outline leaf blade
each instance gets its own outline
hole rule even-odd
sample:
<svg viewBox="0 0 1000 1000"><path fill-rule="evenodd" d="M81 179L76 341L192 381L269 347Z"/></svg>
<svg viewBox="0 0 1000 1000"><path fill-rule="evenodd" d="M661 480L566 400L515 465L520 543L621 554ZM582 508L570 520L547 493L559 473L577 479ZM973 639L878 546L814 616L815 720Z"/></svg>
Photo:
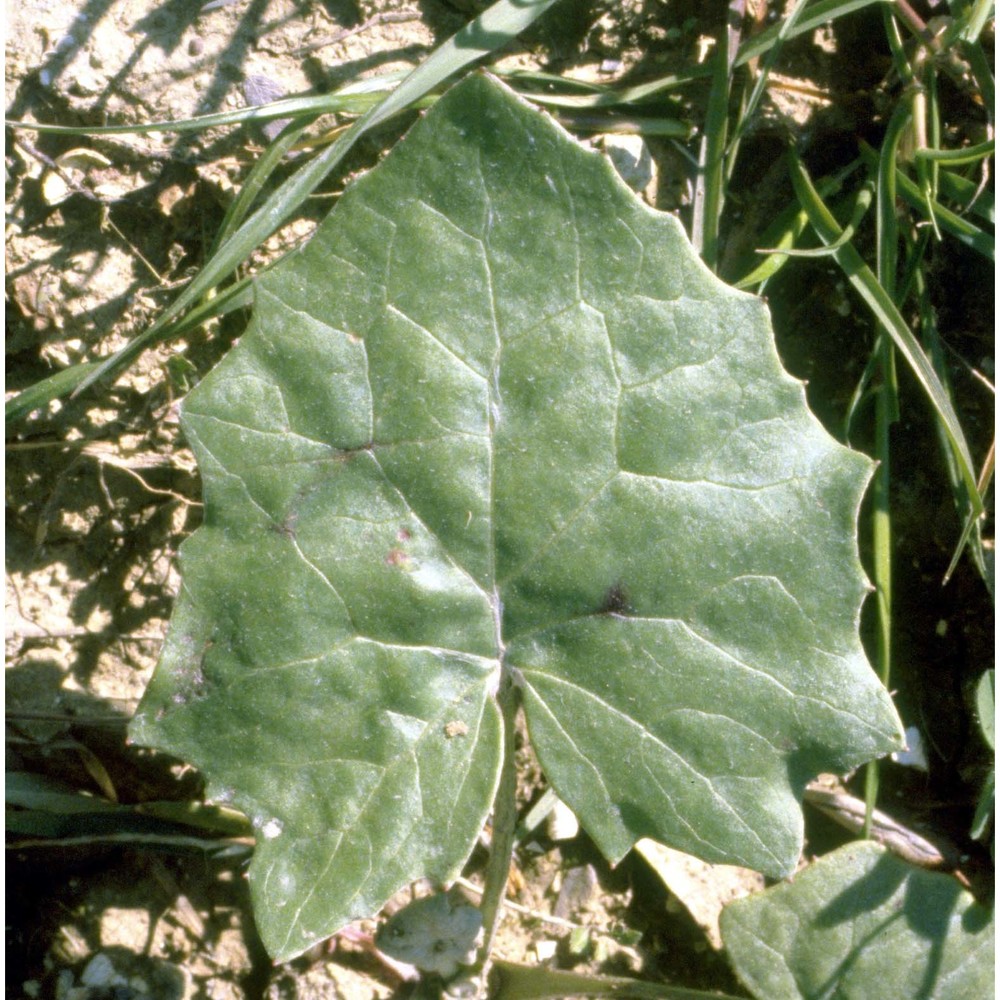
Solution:
<svg viewBox="0 0 1000 1000"><path fill-rule="evenodd" d="M797 796L811 766L890 750L899 744L898 721L859 652L855 619L866 586L857 558L854 520L871 463L833 442L805 408L802 386L782 372L761 303L726 288L697 260L678 223L643 206L602 160L492 79L474 75L445 95L381 165L349 188L311 243L257 281L254 321L237 347L187 398L182 419L205 478L206 522L181 551L185 584L161 663L133 725L134 738L166 747L206 769L215 795L247 809L261 844L250 878L265 943L277 957L291 957L420 875L449 879L467 858L496 791L503 729L494 696L504 672L523 681L529 725L553 781L612 856L646 832L675 841L677 824L647 814L603 831L601 810L576 786L544 721L548 709L577 742L610 721L596 765L606 787L616 785L621 754L613 735L659 744L651 765L665 789L699 771L703 789L687 801L689 826L714 809L712 855L732 857L738 838L715 833L736 814L765 869L786 871L801 836ZM740 739L720 735L717 757L698 763L706 727L694 674L672 693L672 665L645 656L673 644L698 645L690 675L712 646L726 685L745 673L771 690L804 658L814 657L800 679L811 710L756 694L750 724L729 701ZM636 693L635 676L604 692L617 644L655 680L649 710L574 714L558 705L567 698L610 707ZM837 570L786 598L776 580L827 559ZM703 787L727 751L756 771L742 786L737 774ZM785 627L738 640L761 612L778 608ZM760 661L788 656L772 637L795 626L794 657L769 671ZM639 801L631 787L609 794L621 814ZM679 733L662 732L656 714L674 711Z"/></svg>
<svg viewBox="0 0 1000 1000"><path fill-rule="evenodd" d="M954 878L912 867L872 842L858 842L836 850L796 876L795 882L737 901L724 910L721 921L724 942L741 979L755 996L772 1000L803 1000L834 995L879 998L891 978L894 996L957 998L988 994L993 980L993 915L973 900Z"/></svg>

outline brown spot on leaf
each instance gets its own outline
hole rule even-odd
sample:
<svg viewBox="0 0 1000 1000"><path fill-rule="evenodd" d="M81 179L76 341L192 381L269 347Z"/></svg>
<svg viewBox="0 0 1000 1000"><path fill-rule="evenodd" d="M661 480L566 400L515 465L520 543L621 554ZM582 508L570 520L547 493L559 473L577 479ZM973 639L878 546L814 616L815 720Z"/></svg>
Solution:
<svg viewBox="0 0 1000 1000"><path fill-rule="evenodd" d="M606 592L598 613L603 614L628 614L635 610L631 607L628 590L623 583L619 581L610 587Z"/></svg>
<svg viewBox="0 0 1000 1000"><path fill-rule="evenodd" d="M359 453L372 451L375 445L373 441L369 441L359 446L344 448L338 448L334 450L331 457L334 462L348 462L355 458Z"/></svg>
<svg viewBox="0 0 1000 1000"><path fill-rule="evenodd" d="M458 720L453 720L445 724L444 731L446 738L450 739L467 735L469 731L469 727L464 721Z"/></svg>
<svg viewBox="0 0 1000 1000"><path fill-rule="evenodd" d="M296 535L296 528L298 517L297 513L293 512L287 515L281 522L274 523L269 526L271 530L289 539L295 539Z"/></svg>

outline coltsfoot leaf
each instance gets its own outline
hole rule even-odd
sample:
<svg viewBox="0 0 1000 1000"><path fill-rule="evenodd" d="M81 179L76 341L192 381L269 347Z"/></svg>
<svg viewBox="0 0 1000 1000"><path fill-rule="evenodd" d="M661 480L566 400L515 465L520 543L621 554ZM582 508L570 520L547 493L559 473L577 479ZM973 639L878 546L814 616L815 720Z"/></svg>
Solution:
<svg viewBox="0 0 1000 1000"><path fill-rule="evenodd" d="M890 995L898 1000L969 1000L993 995L995 931L992 909L978 904L953 876L914 868L873 842L858 842L839 849L796 875L794 881L737 901L723 911L721 922L724 945L741 980L759 1000L819 1000L830 997L878 1000Z"/></svg>
<svg viewBox="0 0 1000 1000"><path fill-rule="evenodd" d="M400 886L421 875L446 881L460 870L490 809L499 770L502 725L493 694L504 669L521 685L531 736L550 781L612 861L645 835L705 858L783 875L795 865L801 841L800 796L805 780L821 770L843 770L901 746L899 720L865 660L856 629L866 584L856 552L856 514L872 463L833 441L806 408L803 387L781 369L763 303L724 286L700 263L675 219L648 209L618 180L610 166L488 76L475 75L450 90L380 165L350 187L310 243L257 281L254 319L238 346L185 400L183 423L204 478L205 523L182 549L183 584L163 657L132 727L132 737L184 757L205 770L212 795L245 809L259 834L250 880L259 927L272 956L288 959L357 916L371 914Z"/></svg>

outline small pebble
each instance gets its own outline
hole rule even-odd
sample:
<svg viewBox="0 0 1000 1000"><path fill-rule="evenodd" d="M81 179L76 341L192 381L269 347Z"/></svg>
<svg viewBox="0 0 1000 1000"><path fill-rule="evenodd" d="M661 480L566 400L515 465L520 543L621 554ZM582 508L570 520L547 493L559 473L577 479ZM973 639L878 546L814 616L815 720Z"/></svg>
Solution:
<svg viewBox="0 0 1000 1000"><path fill-rule="evenodd" d="M539 962L545 962L555 958L557 951L557 942L553 940L547 940L536 941L533 946L533 949Z"/></svg>
<svg viewBox="0 0 1000 1000"><path fill-rule="evenodd" d="M189 40L187 48L188 54L195 57L201 55L204 50L205 46L204 40L199 36L195 35Z"/></svg>
<svg viewBox="0 0 1000 1000"><path fill-rule="evenodd" d="M562 919L569 919L577 912L586 908L597 891L598 881L595 869L590 864L570 869L565 875L556 903L553 910L554 915Z"/></svg>
<svg viewBox="0 0 1000 1000"><path fill-rule="evenodd" d="M98 953L89 961L81 974L80 979L81 984L97 988L109 987L124 984L124 979L117 971L108 956L102 953Z"/></svg>
<svg viewBox="0 0 1000 1000"><path fill-rule="evenodd" d="M82 68L69 83L67 88L73 95L86 97L98 94L103 88L105 81L102 77L86 68Z"/></svg>
<svg viewBox="0 0 1000 1000"><path fill-rule="evenodd" d="M557 800L548 819L548 831L551 838L556 841L562 841L571 840L579 834L579 824L575 815L569 807L564 804L561 800Z"/></svg>

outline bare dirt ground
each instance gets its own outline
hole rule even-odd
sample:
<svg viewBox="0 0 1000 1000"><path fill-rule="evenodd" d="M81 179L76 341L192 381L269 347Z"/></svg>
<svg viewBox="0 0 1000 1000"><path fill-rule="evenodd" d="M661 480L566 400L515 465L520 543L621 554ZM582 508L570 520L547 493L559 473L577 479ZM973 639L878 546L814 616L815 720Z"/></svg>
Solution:
<svg viewBox="0 0 1000 1000"><path fill-rule="evenodd" d="M389 996L409 988L370 949L371 922L283 967L272 967L254 931L244 876L250 848L238 823L220 840L220 819L180 814L199 799L200 777L181 763L125 744L125 726L154 668L178 584L175 553L201 517L197 469L176 428L176 402L238 336L246 316L233 316L185 340L152 348L119 382L37 411L7 444L7 769L15 779L13 824L9 813L7 995L82 1000L114 997L232 1000ZM206 257L226 206L266 141L258 130L230 129L199 133L45 138L26 130L7 135L7 393L77 362L110 354L145 328ZM264 91L269 97L330 89L350 79L413 66L481 6L467 0L37 0L31 3L7 3L7 117L86 125L160 121L240 107ZM511 885L513 901L497 947L500 956L740 992L711 939L638 856L611 870L582 833L566 839L544 826L522 846ZM594 79L639 79L668 71L672 58L694 59L700 33L680 3L667 22L660 4L580 4L570 16L541 25L511 60ZM974 581L960 576L941 620L962 635L970 677L989 657L988 622L980 621ZM663 209L685 208L688 190L676 148L653 143L661 180L648 194ZM307 236L330 202L317 197L303 217L268 241L252 263L258 264ZM802 125L830 101L774 109ZM528 759L522 798L537 801L544 783ZM947 749L956 770L969 765L961 732ZM81 791L109 806L79 821ZM920 558L936 567L947 544L930 538ZM959 716L965 695L961 689L938 701L942 710ZM353 170L369 165L382 150L374 140L359 151ZM988 335L967 322L965 335L989 354ZM721 890L697 873L706 891L691 890L688 905ZM181 812L143 812L149 802L173 802ZM765 211L766 184L746 212ZM836 284L828 281L829 313L836 320ZM774 157L762 143L762 175ZM980 315L975 301L962 314Z"/></svg>

